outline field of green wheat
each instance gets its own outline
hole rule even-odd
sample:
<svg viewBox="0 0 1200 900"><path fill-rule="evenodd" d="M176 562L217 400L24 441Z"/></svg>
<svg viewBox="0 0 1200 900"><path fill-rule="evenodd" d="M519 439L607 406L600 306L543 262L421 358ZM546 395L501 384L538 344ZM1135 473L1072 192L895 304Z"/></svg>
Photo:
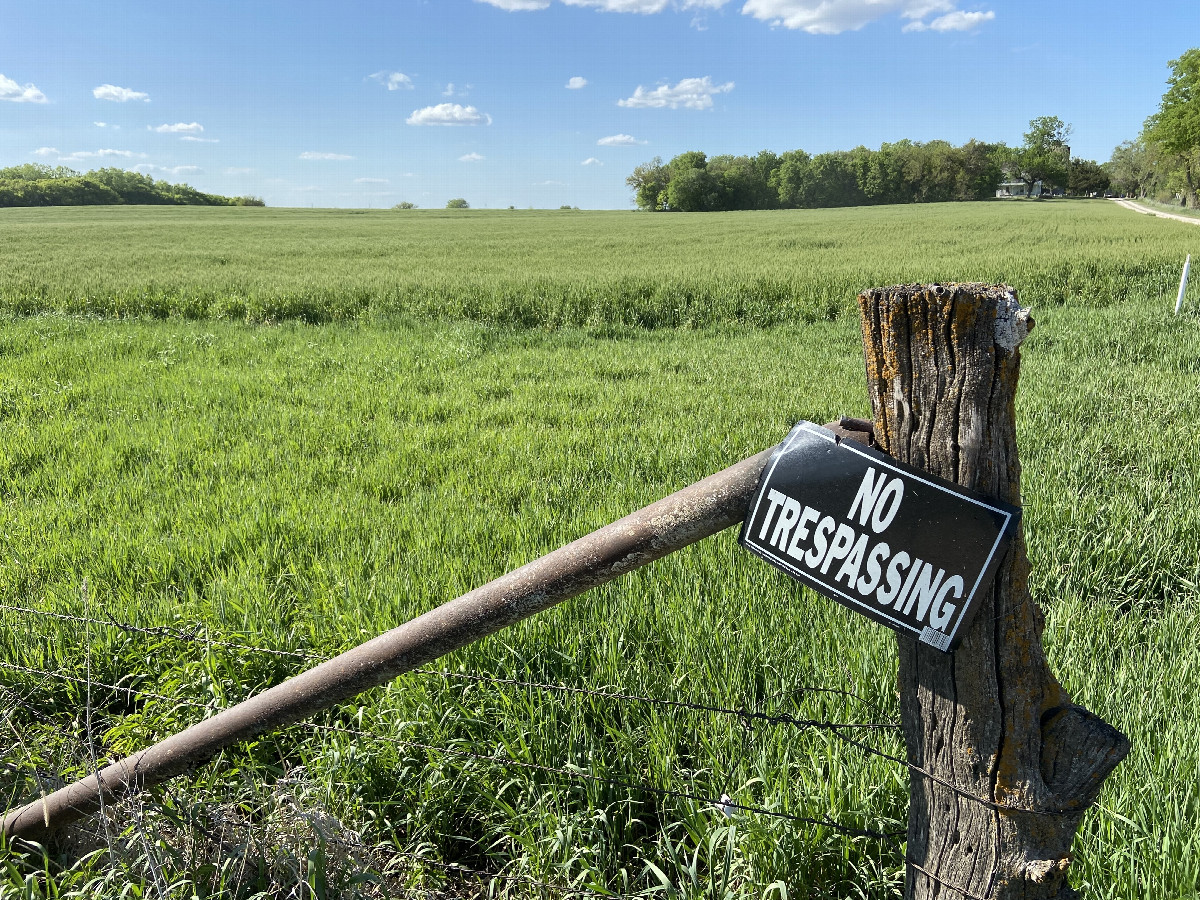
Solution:
<svg viewBox="0 0 1200 900"><path fill-rule="evenodd" d="M1200 228L1075 201L700 215L557 212L389 212L250 209L0 210L0 704L5 716L0 782L6 804L18 803L136 749L782 439L794 421L868 412L854 295L869 286L928 280L1006 280L1034 310L1037 327L1025 345L1017 410L1032 591L1046 610L1050 665L1076 699L1128 733L1134 747L1081 825L1071 880L1090 898L1194 897L1200 884L1200 557L1200 289L1172 315L1183 256L1200 256ZM903 832L908 788L904 770L819 730L727 712L886 726L898 718L892 633L809 592L742 551L727 531L300 725L261 738L36 850L0 847L0 897L544 897L631 894L672 898L899 897L904 841L844 832ZM854 732L878 750L902 752L894 728ZM757 811L720 809L721 796Z"/></svg>

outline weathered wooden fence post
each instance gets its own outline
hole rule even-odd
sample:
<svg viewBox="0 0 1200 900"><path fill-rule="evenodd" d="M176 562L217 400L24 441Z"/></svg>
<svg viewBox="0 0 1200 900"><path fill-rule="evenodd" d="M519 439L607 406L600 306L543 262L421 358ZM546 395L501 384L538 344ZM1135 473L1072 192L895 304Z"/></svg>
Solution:
<svg viewBox="0 0 1200 900"><path fill-rule="evenodd" d="M911 776L906 898L1068 898L1076 896L1066 881L1073 839L1084 812L1130 747L1126 736L1071 700L1047 667L1042 646L1044 615L1027 588L1028 564L1022 532L1018 533L962 645L952 656L898 634L901 710ZM1020 504L1020 472L1015 431L1014 400L1019 368L1019 344L1032 324L1009 287L978 284L900 286L868 290L859 296L867 376L877 443L892 456L968 488L1015 505Z"/></svg>

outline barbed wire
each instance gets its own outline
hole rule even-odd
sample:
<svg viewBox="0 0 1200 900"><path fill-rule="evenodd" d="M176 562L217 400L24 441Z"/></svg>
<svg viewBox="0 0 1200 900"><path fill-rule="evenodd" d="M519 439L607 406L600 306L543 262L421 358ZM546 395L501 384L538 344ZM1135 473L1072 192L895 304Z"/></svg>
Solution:
<svg viewBox="0 0 1200 900"><path fill-rule="evenodd" d="M748 723L823 729L870 756L876 756L899 765L963 797L999 811L1046 815L1074 815L1084 809L1035 810L996 802L972 793L917 765L841 733L845 729L896 730L899 723L839 723L676 700L667 700L623 692L423 668L414 673L623 701L653 704L672 708L735 716ZM307 728L390 742L399 746L475 760L703 804L732 817L732 810L831 829L850 836L884 840L905 835L905 831L880 831L850 827L831 819L803 816L740 803L725 795L718 799L691 792L592 774L581 770L518 760L506 755L490 754L385 736L363 729L309 722ZM283 651L203 637L197 630L189 632L164 626L144 627L110 618L100 619L49 612L0 603L0 610L48 616L60 620L114 627L126 631L211 646L322 662L329 657L298 651ZM553 891L560 895L634 899L634 895L620 895L545 882L526 876L483 871L395 850L394 855L409 858L450 872L488 880L503 879ZM127 685L111 684L0 660L0 667L27 674L155 699L212 713L212 706ZM944 880L907 857L904 863L913 870L969 900L989 900ZM0 684L0 691L12 703L45 722L51 722L38 708L6 686ZM799 691L820 691L847 695L861 701L856 695L839 689L804 688ZM20 773L20 767L5 763L5 768Z"/></svg>
<svg viewBox="0 0 1200 900"><path fill-rule="evenodd" d="M980 796L956 785L928 770L909 761L872 747L846 735L838 735L842 741L855 747L870 755L879 757L905 767L911 772L918 774L963 797L974 801L988 808L998 811L1047 816L1060 816L1077 815L1083 813L1087 807L1068 807L1045 809L1036 809L1016 806L997 802ZM835 725L831 730L837 734L839 726Z"/></svg>
<svg viewBox="0 0 1200 900"><path fill-rule="evenodd" d="M63 680L87 686L98 687L120 692L147 697L175 704L194 706L208 710L209 706L181 698L164 695L139 688L101 682L57 672L51 672L0 660L0 667L11 670L46 678Z"/></svg>
<svg viewBox="0 0 1200 900"><path fill-rule="evenodd" d="M841 732L850 729L879 730L899 730L899 723L840 723L710 705L681 700L672 700L603 689L596 689L426 668L415 668L411 673L545 690L732 716L744 721L828 731L842 741L864 752L901 766L965 798L997 811L1050 816L1074 815L1084 812L1086 808L1070 807L1038 810L997 802L965 789L907 760L866 744ZM184 631L165 626L138 626L111 618L101 619L45 611L13 604L0 604L0 610L45 616L78 623L107 625L124 631L171 638L180 641L323 662L331 657L300 651L287 651L201 637L196 630ZM98 686L166 701L183 703L208 710L208 706L185 701L148 691L115 685L96 684ZM87 680L58 673L50 673L1 661L0 666L42 676L57 677L87 685ZM834 688L802 688L797 691L819 691L844 694L862 702L854 693Z"/></svg>
<svg viewBox="0 0 1200 900"><path fill-rule="evenodd" d="M787 725L800 728L848 728L890 730L899 730L900 724L895 722L875 723L834 723L820 720L802 719L785 714L771 714L679 700L664 699L603 689L595 689L490 676L417 668L413 672L499 684L505 684L602 698L644 703L733 716L752 721L775 725ZM800 687L794 693L821 692L841 694L861 699L849 692L833 688Z"/></svg>
<svg viewBox="0 0 1200 900"><path fill-rule="evenodd" d="M665 699L605 689L597 689L421 667L417 667L410 673L486 683L514 686L663 706L730 716L771 725L785 725L800 728L831 728L836 724L840 727L887 730L899 730L899 723L834 723L796 717L785 714L772 714L680 700ZM200 625L190 630L181 630L165 626L138 626L112 618L98 619L54 612L44 612L31 607L0 603L0 611L9 611L32 615L41 615L72 623L108 625L123 631L170 638L182 642L291 657L319 662L329 661L330 656L302 651L286 651L199 636ZM807 686L794 689L792 693L827 693L845 696L865 704L864 700L853 692L837 688Z"/></svg>
<svg viewBox="0 0 1200 900"><path fill-rule="evenodd" d="M81 624L98 624L110 626L129 633L137 633L151 636L166 637L177 641L249 651L257 653L318 661L325 661L330 657L299 651L281 650L250 645L210 638L199 634L200 624L190 631L173 628L169 626L139 626L109 617L102 619L78 616L11 604L0 604L0 611L7 611L39 616Z"/></svg>
<svg viewBox="0 0 1200 900"><path fill-rule="evenodd" d="M738 803L724 797L717 799L642 783L606 777L580 771L519 760L509 757L429 744L405 738L390 739L376 732L345 726L307 722L291 724L323 731L340 733L377 740L390 741L396 745L496 763L506 766L560 775L663 796L671 796L711 805L720 810L736 809L750 813L831 828L850 835L883 839L898 836L904 832L881 832L851 828L829 819L820 819L796 815ZM84 680L76 677L0 661L0 667L51 679L56 678L81 684ZM213 712L206 704L143 691L144 695L176 704ZM137 693L136 689L100 682L93 682L94 687Z"/></svg>
<svg viewBox="0 0 1200 900"><path fill-rule="evenodd" d="M581 771L519 760L510 757L426 744L404 738L394 740L397 744L433 752L439 752L513 767L533 770L665 796L669 796L709 805L727 815L730 809L818 826L825 826L849 835L882 839L903 835L905 831L881 832L866 829L855 829L832 820L807 817L738 803L727 796L717 799L688 792L653 786L648 784L607 777ZM308 723L306 727L384 740L381 736L372 732L347 727Z"/></svg>
<svg viewBox="0 0 1200 900"><path fill-rule="evenodd" d="M994 890L989 892L989 898L983 898L963 888L946 881L923 867L912 860L906 857L905 862L906 866L920 873L942 887L944 887L961 895L969 900L990 900L994 895Z"/></svg>

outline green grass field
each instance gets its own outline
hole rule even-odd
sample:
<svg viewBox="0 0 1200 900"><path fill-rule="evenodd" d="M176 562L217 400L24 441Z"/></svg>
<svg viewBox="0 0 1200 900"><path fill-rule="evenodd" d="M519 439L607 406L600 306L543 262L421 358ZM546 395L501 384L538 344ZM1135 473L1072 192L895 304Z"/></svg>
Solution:
<svg viewBox="0 0 1200 900"><path fill-rule="evenodd" d="M1195 897L1200 876L1200 657L1193 643L1200 626L1200 294L1193 288L1185 315L1171 315L1183 254L1200 255L1200 230L1094 203L1043 203L694 216L570 213L366 213L275 210L3 210L0 294L6 313L0 343L0 605L188 631L204 640L323 655L346 648L782 438L794 421L867 413L853 295L871 285L938 278L1009 280L1036 309L1018 400L1026 531L1052 668L1078 700L1130 734L1134 748L1081 826L1072 881L1091 898ZM115 816L108 835L77 831L41 856L0 851L0 894L15 896L486 896L476 879L445 873L438 861L558 885L676 897L897 897L904 845L749 813L727 818L706 802L627 788L601 779L642 784L875 830L904 828L906 774L819 731L745 724L731 716L491 682L415 673L319 719L244 746ZM891 633L812 594L745 554L727 532L442 660L447 671L848 722L895 721L895 649ZM1 609L0 673L9 737L0 758L5 799L35 799L39 778L79 776L97 759L123 755L310 664L300 658ZM528 881L496 879L493 896L555 896ZM864 739L898 753L899 735L878 729Z"/></svg>
<svg viewBox="0 0 1200 900"><path fill-rule="evenodd" d="M854 296L865 287L918 280L1010 282L1033 306L1101 306L1160 297L1196 241L1186 230L1138 220L1108 201L1056 201L1049 203L922 204L864 209L728 213L715 217L567 211L410 211L153 208L0 209L0 310L240 321L471 321L524 328L613 325L643 328L782 325L828 319L851 309Z"/></svg>

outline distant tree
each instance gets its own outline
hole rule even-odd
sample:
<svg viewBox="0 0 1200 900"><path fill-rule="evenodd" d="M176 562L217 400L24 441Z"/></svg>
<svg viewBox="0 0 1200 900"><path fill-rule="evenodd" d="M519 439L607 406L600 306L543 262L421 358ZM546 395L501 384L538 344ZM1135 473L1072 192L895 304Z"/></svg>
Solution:
<svg viewBox="0 0 1200 900"><path fill-rule="evenodd" d="M781 163L780 157L772 151L762 150L754 158L749 161L753 171L753 209L775 209L779 208L778 193L771 183L774 175Z"/></svg>
<svg viewBox="0 0 1200 900"><path fill-rule="evenodd" d="M407 201L402 201L394 205L391 209L400 210L408 210L415 209L416 205L411 202Z"/></svg>
<svg viewBox="0 0 1200 900"><path fill-rule="evenodd" d="M1002 166L1013 154L1004 144L988 144L972 140L958 148L944 141L916 142L904 140L872 150L861 145L850 151L830 152L814 158L800 149L778 155L765 149L755 156L718 155L710 157L698 150L680 154L664 166L659 158L638 167L625 181L634 190L639 208L697 211L808 208L870 204L972 200L992 196L1002 177Z"/></svg>
<svg viewBox="0 0 1200 900"><path fill-rule="evenodd" d="M0 181L24 181L31 182L65 178L78 177L80 173L64 166L52 167L40 164L25 164L11 167L0 168Z"/></svg>
<svg viewBox="0 0 1200 900"><path fill-rule="evenodd" d="M669 174L663 164L661 157L656 156L649 162L638 165L626 179L626 183L634 192L636 205L642 210L661 210L666 200L666 191L669 179Z"/></svg>
<svg viewBox="0 0 1200 900"><path fill-rule="evenodd" d="M1080 159L1071 159L1068 181L1068 192L1077 196L1088 196L1092 194L1101 194L1110 188L1110 176L1101 165L1092 160Z"/></svg>
<svg viewBox="0 0 1200 900"><path fill-rule="evenodd" d="M1192 48L1170 63L1173 72L1168 80L1168 89L1162 97L1159 110L1146 120L1143 135L1147 141L1158 145L1177 164L1186 204L1190 208L1197 208L1200 188L1200 48Z"/></svg>
<svg viewBox="0 0 1200 900"><path fill-rule="evenodd" d="M1069 175L1070 149L1068 143L1072 130L1071 126L1055 116L1035 117L1029 124L1029 131L1024 134L1024 145L1014 153L1018 177L1031 189L1036 182L1041 181L1045 187L1066 187Z"/></svg>
<svg viewBox="0 0 1200 900"><path fill-rule="evenodd" d="M965 200L979 200L993 197L997 188L1003 179L1003 165L1011 155L1010 149L1002 143L992 144L972 140L960 147L961 159L961 168L957 179L956 199Z"/></svg>
<svg viewBox="0 0 1200 900"><path fill-rule="evenodd" d="M88 172L89 176L119 194L126 204L161 204L174 202L172 198L164 195L162 189L157 187L154 179L144 174L112 167L107 167Z"/></svg>
<svg viewBox="0 0 1200 900"><path fill-rule="evenodd" d="M812 206L813 182L811 168L811 157L803 150L786 151L780 158L780 164L771 175L772 185L776 189L779 205L784 208L798 208Z"/></svg>
<svg viewBox="0 0 1200 900"><path fill-rule="evenodd" d="M468 202L465 199L459 198L455 198L448 201L445 208L448 209L470 209Z"/></svg>
<svg viewBox="0 0 1200 900"><path fill-rule="evenodd" d="M745 210L770 208L775 205L774 197L770 195L769 187L754 159L744 156L721 155L708 160L706 170L712 181L714 208L725 210Z"/></svg>
<svg viewBox="0 0 1200 900"><path fill-rule="evenodd" d="M834 207L862 205L866 199L858 184L852 164L852 154L842 151L820 154L812 159L811 169L813 180L812 205L818 207Z"/></svg>
<svg viewBox="0 0 1200 900"><path fill-rule="evenodd" d="M868 203L887 203L910 202L913 197L902 190L902 151L897 153L897 145L883 144L878 152L860 146L851 151L848 162L854 172L859 189ZM900 144L912 146L905 141Z"/></svg>
<svg viewBox="0 0 1200 900"><path fill-rule="evenodd" d="M719 208L719 194L713 178L707 170L707 158L705 153L698 151L688 151L673 158L667 167L670 177L666 193L667 201L671 209L686 212L708 211Z"/></svg>
<svg viewBox="0 0 1200 900"><path fill-rule="evenodd" d="M173 184L138 173L115 168L104 168L81 174L69 168L28 164L0 169L0 206L42 206L120 204L179 204L265 206L264 202L256 197L231 198L202 192L186 184Z"/></svg>

